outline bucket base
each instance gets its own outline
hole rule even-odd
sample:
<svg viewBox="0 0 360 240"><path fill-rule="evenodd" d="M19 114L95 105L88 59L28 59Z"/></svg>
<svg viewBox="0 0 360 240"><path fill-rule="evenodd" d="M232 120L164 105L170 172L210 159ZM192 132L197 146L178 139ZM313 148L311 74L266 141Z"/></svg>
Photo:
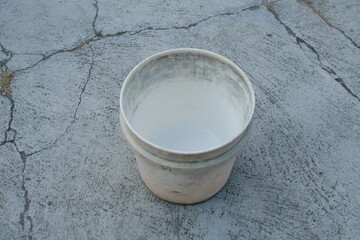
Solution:
<svg viewBox="0 0 360 240"><path fill-rule="evenodd" d="M151 192L152 192L157 196L166 201L179 204L193 204L205 201L213 196L222 189L228 179L236 157L233 157L226 161L219 164L201 168L189 169L185 169L165 167L149 161L139 154L135 153L138 167L142 178L145 184Z"/></svg>

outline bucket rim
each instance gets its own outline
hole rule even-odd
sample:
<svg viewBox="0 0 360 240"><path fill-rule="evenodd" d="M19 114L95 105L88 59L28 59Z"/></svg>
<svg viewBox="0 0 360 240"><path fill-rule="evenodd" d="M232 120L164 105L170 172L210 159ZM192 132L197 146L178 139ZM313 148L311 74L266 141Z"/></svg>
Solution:
<svg viewBox="0 0 360 240"><path fill-rule="evenodd" d="M186 159L189 161L199 161L212 158L213 157L221 154L233 147L241 138L252 120L255 108L255 94L251 82L241 68L232 61L222 55L209 51L196 48L177 48L175 49L171 49L159 52L148 57L136 65L130 72L123 83L120 94L120 113L122 117L121 119L125 124L128 129L131 136L143 147L150 152L175 161L180 161ZM181 151L169 149L158 145L146 139L133 128L124 112L123 100L124 98L125 90L135 74L146 65L150 62L162 57L180 53L190 53L209 56L219 61L227 64L236 71L239 76L241 77L249 91L250 102L249 106L250 110L249 117L246 121L243 127L236 136L218 146L209 149L197 151Z"/></svg>

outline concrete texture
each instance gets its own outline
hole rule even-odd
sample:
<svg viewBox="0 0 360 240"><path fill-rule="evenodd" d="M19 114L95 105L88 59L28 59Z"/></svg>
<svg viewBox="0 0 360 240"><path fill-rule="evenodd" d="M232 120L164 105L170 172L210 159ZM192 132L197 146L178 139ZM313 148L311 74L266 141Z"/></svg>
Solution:
<svg viewBox="0 0 360 240"><path fill-rule="evenodd" d="M95 1L39 1L32 3L25 1L0 1L0 72L16 72L11 84L12 94L0 94L0 239L357 239L360 235L360 96L359 0L342 2L326 0L300 1L282 0L266 4L256 1L213 3L178 2L174 4L154 1L147 3ZM190 206L175 205L162 201L149 192L142 182L135 164L135 159L121 132L118 118L120 89L125 76L139 61L156 52L175 47L196 47L216 52L230 58L247 73L254 86L257 99L255 113L253 138L246 150L239 155L228 183L215 197L203 203Z"/></svg>
<svg viewBox="0 0 360 240"><path fill-rule="evenodd" d="M212 16L236 12L248 7L260 4L262 0L245 0L240 2L236 0L229 0L220 2L216 0L203 0L199 1L185 0L180 3L176 1L166 1L156 0L143 2L139 8L139 2L127 0L120 3L112 1L97 1L96 6L98 13L95 27L97 32L103 35L110 35L117 32L132 31L136 32L143 29L164 28L182 28L189 27Z"/></svg>

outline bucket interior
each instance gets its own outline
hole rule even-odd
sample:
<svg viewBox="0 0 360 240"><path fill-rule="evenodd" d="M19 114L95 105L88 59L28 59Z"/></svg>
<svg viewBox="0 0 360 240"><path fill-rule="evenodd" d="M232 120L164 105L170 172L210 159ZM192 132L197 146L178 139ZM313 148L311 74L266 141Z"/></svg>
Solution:
<svg viewBox="0 0 360 240"><path fill-rule="evenodd" d="M233 66L213 56L190 52L181 52L158 57L146 62L138 67L129 78L125 87L122 99L122 106L124 115L131 129L140 137L155 146L172 152L194 153L208 151L220 147L229 142L239 135L251 117L251 96L248 86Z"/></svg>

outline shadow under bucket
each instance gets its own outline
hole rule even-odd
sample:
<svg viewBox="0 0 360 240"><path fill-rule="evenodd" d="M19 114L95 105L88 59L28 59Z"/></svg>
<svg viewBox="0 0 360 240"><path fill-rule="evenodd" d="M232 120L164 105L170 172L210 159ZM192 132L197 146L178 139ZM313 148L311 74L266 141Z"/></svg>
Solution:
<svg viewBox="0 0 360 240"><path fill-rule="evenodd" d="M134 150L140 173L147 187L160 198L174 203L191 204L206 200L218 192L225 184L230 174L236 155L242 148L248 137L255 104L254 92L250 82L241 69L231 61L217 54L199 49L174 49L155 54L138 64L128 75L123 85L120 96L120 120L123 131L128 141Z"/></svg>

